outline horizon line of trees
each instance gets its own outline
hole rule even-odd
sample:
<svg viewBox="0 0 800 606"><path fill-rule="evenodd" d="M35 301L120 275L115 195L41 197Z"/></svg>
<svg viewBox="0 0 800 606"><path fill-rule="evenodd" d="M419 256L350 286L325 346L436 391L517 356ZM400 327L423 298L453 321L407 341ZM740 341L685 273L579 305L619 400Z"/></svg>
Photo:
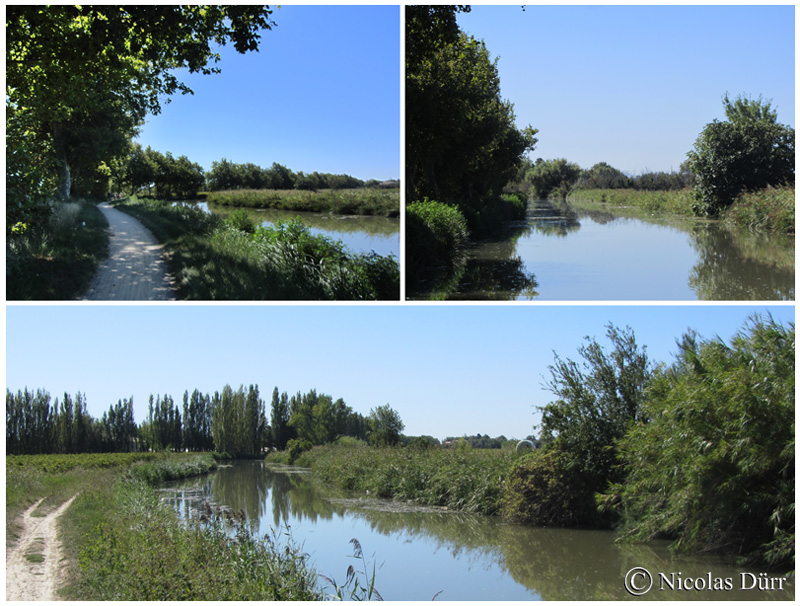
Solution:
<svg viewBox="0 0 800 606"><path fill-rule="evenodd" d="M368 416L355 412L340 398L336 400L313 389L304 394L299 392L291 397L275 388L268 409L256 385L234 389L227 385L219 392L204 394L197 390L184 392L182 407L169 395L150 396L147 416L138 425L134 418L132 397L120 400L97 419L87 412L85 395L80 393L53 400L47 391L26 389L13 393L7 389L6 402L6 454L74 454L92 452L122 452L171 450L206 451L213 450L238 455L258 454L269 448L285 450L291 439L315 445L332 442L342 436L349 436L378 445L394 445L400 442L403 424L399 414L387 404L373 408Z"/></svg>
<svg viewBox="0 0 800 606"><path fill-rule="evenodd" d="M138 143L133 143L127 156L120 160L119 167L112 179L111 189L119 191L126 188L132 195L145 189L151 193L168 198L178 197L189 198L196 197L201 190L212 191L245 189L308 190L329 189L394 188L399 187L399 180L380 181L372 179L366 181L344 174L295 172L275 161L268 170L252 163L234 163L224 158L213 162L211 170L207 172L198 164L192 162L185 156L174 158L170 151L164 154L149 147L144 148Z"/></svg>

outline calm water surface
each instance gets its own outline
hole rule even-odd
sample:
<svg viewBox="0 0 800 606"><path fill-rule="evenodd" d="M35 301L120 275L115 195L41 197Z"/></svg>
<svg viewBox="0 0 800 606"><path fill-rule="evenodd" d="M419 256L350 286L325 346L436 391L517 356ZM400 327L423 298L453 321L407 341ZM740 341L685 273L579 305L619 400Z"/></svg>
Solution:
<svg viewBox="0 0 800 606"><path fill-rule="evenodd" d="M293 217L299 217L313 234L326 236L332 239L342 241L353 253L368 253L372 251L382 256L393 254L399 261L399 219L371 216L340 215L267 209L244 209L261 225L274 225L278 220L287 221ZM213 212L224 216L237 209L215 205L203 201L193 203L207 212Z"/></svg>
<svg viewBox="0 0 800 606"><path fill-rule="evenodd" d="M547 300L794 300L794 239L730 229L719 222L699 219L642 217L642 213L620 208L576 205L546 201L534 201L529 204L526 221L515 223L503 241L478 243L470 250L464 273L450 299Z"/></svg>
<svg viewBox="0 0 800 606"><path fill-rule="evenodd" d="M429 600L439 593L438 600L621 599L632 598L623 587L626 572L639 565L653 573L674 573L682 579L693 577L731 578L736 591L650 591L647 599L794 599L794 583L784 583L785 592L739 591L741 572L750 572L757 580L759 572L725 565L720 559L711 557L671 558L663 543L645 546L621 546L614 543L615 534L603 531L531 528L502 522L494 518L400 505L389 501L359 498L323 489L309 481L309 475L296 469L274 470L259 461L244 461L225 466L209 476L172 484L163 493L180 510L188 515L204 501L244 511L249 519L256 521L260 532L289 527L294 540L302 545L316 571L343 584L348 565L363 571L363 563L354 559L350 540L355 537L361 543L369 571L376 565L376 588L386 600Z"/></svg>

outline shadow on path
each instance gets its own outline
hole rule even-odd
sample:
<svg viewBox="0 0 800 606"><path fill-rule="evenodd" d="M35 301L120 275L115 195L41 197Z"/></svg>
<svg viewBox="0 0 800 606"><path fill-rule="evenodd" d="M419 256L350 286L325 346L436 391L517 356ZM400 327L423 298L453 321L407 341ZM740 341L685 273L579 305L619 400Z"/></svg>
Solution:
<svg viewBox="0 0 800 606"><path fill-rule="evenodd" d="M165 300L175 300L174 282L167 270L167 266L161 255L162 247L153 236L138 220L112 207L107 203L102 203L98 207L107 218L110 228L109 257L99 265L97 273L88 290L81 300L124 300L128 301Z"/></svg>

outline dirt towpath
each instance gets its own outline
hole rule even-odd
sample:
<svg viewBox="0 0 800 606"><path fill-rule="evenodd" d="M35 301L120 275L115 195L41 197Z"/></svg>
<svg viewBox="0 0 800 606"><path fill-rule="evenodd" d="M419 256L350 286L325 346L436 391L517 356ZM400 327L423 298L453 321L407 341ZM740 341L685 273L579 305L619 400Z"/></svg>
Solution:
<svg viewBox="0 0 800 606"><path fill-rule="evenodd" d="M109 223L111 232L109 257L101 263L89 289L81 300L138 300L175 300L174 283L167 270L166 264L161 255L161 246L150 232L136 219L112 207L107 203L102 203L98 207L105 215Z"/></svg>
<svg viewBox="0 0 800 606"><path fill-rule="evenodd" d="M57 598L56 591L60 583L61 563L61 545L57 535L57 520L77 496L75 495L52 512L44 517L36 517L32 515L43 500L38 501L22 514L22 529L20 537L16 544L7 550L6 573L6 601L25 600L44 600L51 601Z"/></svg>

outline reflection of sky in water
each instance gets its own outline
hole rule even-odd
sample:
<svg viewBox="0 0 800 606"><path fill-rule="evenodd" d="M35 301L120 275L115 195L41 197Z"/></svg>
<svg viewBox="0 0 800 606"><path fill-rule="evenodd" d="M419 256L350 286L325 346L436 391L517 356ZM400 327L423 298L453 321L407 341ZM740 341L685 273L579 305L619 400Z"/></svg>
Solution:
<svg viewBox="0 0 800 606"><path fill-rule="evenodd" d="M470 249L468 264L458 291L450 296L455 299L506 298L530 298L550 300L791 300L794 296L793 240L730 229L717 222L694 219L660 219L658 223L634 218L615 217L613 208L585 212L567 205L557 205L547 202L535 202L530 206L527 224L520 224L514 237L497 242L481 243ZM515 286L533 281L533 289Z"/></svg>
<svg viewBox="0 0 800 606"><path fill-rule="evenodd" d="M581 228L564 237L548 236L533 232L519 238L514 251L525 261L526 269L536 276L540 298L555 300L694 300L696 296L689 286L688 277L697 260L697 254L692 247L689 235L677 229L633 220L621 220L600 225L587 217L580 217Z"/></svg>
<svg viewBox="0 0 800 606"><path fill-rule="evenodd" d="M262 534L277 533L279 545L284 544L287 524L295 545L308 555L310 565L318 573L345 585L347 568L351 565L360 573L359 583L375 569L375 587L386 600L431 600L439 591L438 600L462 600L599 599L620 599L628 597L623 588L623 574L633 566L643 566L654 572L679 571L685 577L716 576L739 578L740 569L727 566L721 558L705 555L677 558L668 553L665 541L642 545L619 545L613 532L596 530L544 529L506 523L496 518L428 509L424 511L383 500L346 500L327 498L331 493L295 474L272 473L256 462L235 462L214 474L171 484L163 493L182 511L206 501L228 506L235 510L246 508ZM763 592L694 592L689 596L660 593L648 597L659 599L793 599L793 582L789 591L780 595ZM352 539L357 538L363 550L364 560L353 559ZM319 584L328 595L335 592L323 579ZM287 512L285 522L276 521L276 510Z"/></svg>
<svg viewBox="0 0 800 606"><path fill-rule="evenodd" d="M334 580L341 586L345 581L347 567L352 564L357 571L363 572L366 560L367 575L371 576L374 563L376 572L376 588L385 600L431 600L439 592L438 600L527 600L537 598L536 594L516 582L494 560L479 553L463 550L457 555L433 538L416 534L412 536L402 532L381 533L372 529L368 521L354 514L348 513L342 515L336 514L330 519L318 519L289 520L293 538L310 556L310 563L317 572ZM362 547L365 560L353 559L352 538L357 538ZM272 522L271 512L261 521L269 526ZM326 589L326 593L332 593L333 589Z"/></svg>

